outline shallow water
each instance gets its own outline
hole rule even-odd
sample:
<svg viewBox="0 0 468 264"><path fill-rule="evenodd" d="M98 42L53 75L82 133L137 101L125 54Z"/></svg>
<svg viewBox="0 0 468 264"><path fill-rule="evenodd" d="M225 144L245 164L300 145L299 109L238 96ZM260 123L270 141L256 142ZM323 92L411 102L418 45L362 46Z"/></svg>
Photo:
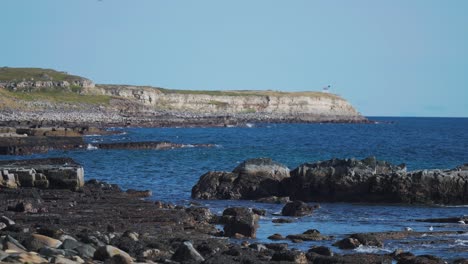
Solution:
<svg viewBox="0 0 468 264"><path fill-rule="evenodd" d="M292 169L305 162L348 157L364 158L372 155L396 164L406 163L409 170L436 168L452 168L468 162L468 118L371 118L379 124L254 124L249 127L215 128L115 128L122 133L111 136L86 136L87 143L134 141L168 141L187 144L204 143L216 144L215 148L197 148L191 147L169 150L105 150L93 149L74 151L56 151L31 157L69 156L83 164L87 179L95 178L118 184L123 188L152 189L154 199L183 204L189 203L191 189L201 175L210 170L231 170L246 158L269 157L286 165ZM349 233L379 231L399 231L406 227L411 227L416 231L426 231L433 224L434 231L451 230L468 231L468 226L457 224L434 224L417 222L413 219L468 215L468 207L436 207L381 205L361 205L341 203L325 204L311 216L300 218L289 224L272 224L272 214L281 210L281 206L255 203L248 201L200 201L219 213L227 206L238 205L268 209L268 215L261 219L258 240L265 242L270 234L279 233L284 235L301 233L314 227L322 233L340 238ZM432 237L428 236L408 241L388 241L383 249L359 248L353 252L390 252L397 248L403 248L417 254L433 254L451 259L458 257L468 258L468 234L445 236L442 243L431 244ZM314 244L332 244L328 242L308 242L291 246L306 249Z"/></svg>

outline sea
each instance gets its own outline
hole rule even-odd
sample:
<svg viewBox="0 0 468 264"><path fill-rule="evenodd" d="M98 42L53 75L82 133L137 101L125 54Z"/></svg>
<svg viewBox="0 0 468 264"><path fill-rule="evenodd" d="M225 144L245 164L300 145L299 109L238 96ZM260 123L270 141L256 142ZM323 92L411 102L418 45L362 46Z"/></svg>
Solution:
<svg viewBox="0 0 468 264"><path fill-rule="evenodd" d="M153 193L152 199L184 205L191 203L191 189L202 175L209 171L231 171L240 163L248 158L268 157L293 169L305 162L313 162L335 158L364 158L371 156L397 164L405 163L409 170L432 169L448 169L468 163L468 118L369 117L373 124L261 124L254 123L236 127L188 128L112 128L117 134L108 136L91 135L86 137L88 149L69 151L52 151L48 153L15 158L71 157L84 166L86 179L96 179L120 185L122 189L150 189ZM293 219L294 223L278 224L273 223L283 205L256 203L252 201L234 201L228 200L214 201L202 200L197 202L211 209L213 213L221 214L224 208L235 206L253 207L267 210L267 215L261 218L256 240L252 239L250 243L272 243L266 238L275 233L285 235L302 233L309 229L317 229L323 234L335 237L333 241L290 243L290 247L305 250L315 245L329 245L333 251L342 254L365 253L390 253L397 249L411 252L416 255L429 254L452 260L459 258L468 258L468 225L456 223L427 223L414 221L423 218L457 217L468 215L468 205L452 206L431 206L337 203L320 203L321 207L310 216ZM401 231L410 226L414 231L427 232L432 227L434 231L464 231L459 234L434 237L428 234L418 238L385 241L384 248L362 247L352 250L341 250L331 245L335 241L353 233L365 232ZM185 148L166 150L102 150L94 148L93 144L109 142L127 142L131 141L167 141L185 144ZM199 143L216 145L210 148L193 147Z"/></svg>

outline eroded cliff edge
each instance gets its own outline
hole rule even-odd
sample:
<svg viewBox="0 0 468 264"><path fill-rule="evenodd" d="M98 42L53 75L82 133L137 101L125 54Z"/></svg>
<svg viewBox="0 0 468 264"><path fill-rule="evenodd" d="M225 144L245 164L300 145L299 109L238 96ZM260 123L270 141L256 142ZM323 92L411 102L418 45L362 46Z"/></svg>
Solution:
<svg viewBox="0 0 468 264"><path fill-rule="evenodd" d="M235 125L250 122L369 122L348 101L334 94L318 92L241 91L209 91L171 90L162 88L121 85L96 85L88 79L52 70L32 68L12 68L2 67L0 71L0 122L10 122L51 124L60 123L114 125L155 126L212 126Z"/></svg>

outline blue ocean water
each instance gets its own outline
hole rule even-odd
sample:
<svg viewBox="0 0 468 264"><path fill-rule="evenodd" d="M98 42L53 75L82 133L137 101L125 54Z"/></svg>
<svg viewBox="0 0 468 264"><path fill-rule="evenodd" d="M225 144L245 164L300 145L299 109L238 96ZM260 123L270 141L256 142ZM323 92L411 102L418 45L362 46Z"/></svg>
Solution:
<svg viewBox="0 0 468 264"><path fill-rule="evenodd" d="M122 133L110 136L86 136L88 143L136 141L168 141L186 144L207 143L217 145L213 148L201 148L191 147L169 150L100 150L56 151L31 157L48 157L65 156L73 158L84 165L86 179L94 178L118 184L123 188L149 189L153 191L153 199L185 204L190 200L191 188L206 171L230 171L246 158L269 157L288 166L292 169L303 163L335 158L364 158L370 155L397 164L406 163L409 170L437 168L452 168L468 162L468 118L413 118L371 117L377 124L253 124L246 127L206 128L114 128ZM338 239L349 233L380 231L399 231L406 227L411 227L416 231L426 231L432 224L413 221L420 218L449 217L468 215L468 207L443 207L349 204L345 203L325 204L311 216L300 218L289 224L273 224L274 213L281 210L281 205L268 205L245 201L200 201L219 214L225 207L236 205L268 209L268 215L261 219L257 241L270 242L267 237L276 232L284 235L301 233L314 227L327 235L333 235ZM443 242L433 244L431 240L442 241L429 235L419 239L396 241L387 241L383 249L365 248L343 252L389 252L399 248L418 254L433 254L450 259L461 257L468 258L468 233L443 237ZM468 226L457 224L433 224L434 230L459 230L468 232ZM307 242L290 246L302 249L306 249L316 242ZM331 241L318 243L331 245Z"/></svg>

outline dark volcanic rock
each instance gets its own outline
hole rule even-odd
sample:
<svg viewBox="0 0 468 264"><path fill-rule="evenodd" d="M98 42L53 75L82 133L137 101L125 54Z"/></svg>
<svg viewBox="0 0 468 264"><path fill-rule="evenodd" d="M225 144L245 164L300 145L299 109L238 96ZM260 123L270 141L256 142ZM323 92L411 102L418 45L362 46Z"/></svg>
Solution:
<svg viewBox="0 0 468 264"><path fill-rule="evenodd" d="M228 208L224 210L222 220L224 224L224 235L229 237L233 237L237 234L247 237L255 238L258 225L259 216L247 208L237 207L232 208Z"/></svg>
<svg viewBox="0 0 468 264"><path fill-rule="evenodd" d="M411 256L399 259L398 264L443 264L448 263L443 260L437 257L430 255L422 255L420 256Z"/></svg>
<svg viewBox="0 0 468 264"><path fill-rule="evenodd" d="M151 149L160 150L180 148L189 147L187 146L194 147L212 147L215 145L209 144L200 144L186 145L177 143L167 142L160 142L150 141L148 142L131 142L109 143L105 143L97 144L96 147L100 149Z"/></svg>
<svg viewBox="0 0 468 264"><path fill-rule="evenodd" d="M353 234L349 237L336 242L337 243L333 244L341 249L353 249L358 247L361 245L368 246L383 247L383 244L377 236L370 233L356 233L358 234Z"/></svg>
<svg viewBox="0 0 468 264"><path fill-rule="evenodd" d="M287 250L289 251L285 251L275 252L271 260L274 261L284 261L296 263L308 263L306 256L303 252L299 251L295 251Z"/></svg>
<svg viewBox="0 0 468 264"><path fill-rule="evenodd" d="M201 254L197 251L189 241L186 241L181 244L172 257L172 261L173 260L180 262L190 262L192 261L197 262L201 262L205 260Z"/></svg>
<svg viewBox="0 0 468 264"><path fill-rule="evenodd" d="M309 249L308 253L313 253L325 256L332 256L334 255L331 249L327 247L323 246L315 246L310 249Z"/></svg>
<svg viewBox="0 0 468 264"><path fill-rule="evenodd" d="M270 236L269 235L268 239L273 240L283 240L287 239L280 234L274 234Z"/></svg>
<svg viewBox="0 0 468 264"><path fill-rule="evenodd" d="M462 217L456 217L438 218L420 219L414 220L420 222L441 223L455 223L468 224L468 216L464 216Z"/></svg>
<svg viewBox="0 0 468 264"><path fill-rule="evenodd" d="M255 199L277 195L280 191L280 182L284 179L289 177L289 169L285 166L270 159L266 158L258 158L245 161L234 169L232 173L224 172L209 172L201 176L200 181L192 188L192 197L198 199Z"/></svg>
<svg viewBox="0 0 468 264"><path fill-rule="evenodd" d="M279 218L277 219L273 219L272 222L275 223L293 223L294 221L293 219Z"/></svg>
<svg viewBox="0 0 468 264"><path fill-rule="evenodd" d="M299 241L297 240L306 241L315 241L326 240L330 239L330 237L322 235L318 230L314 229L311 229L306 231L302 234L289 235L285 238L292 240L293 241Z"/></svg>
<svg viewBox="0 0 468 264"><path fill-rule="evenodd" d="M341 240L334 243L333 245L336 246L341 249L353 249L358 247L362 244L356 239L354 238L345 238Z"/></svg>
<svg viewBox="0 0 468 264"><path fill-rule="evenodd" d="M417 171L408 173L404 165L395 166L384 161L378 161L373 156L362 160L348 159L343 160L337 159L314 163L304 163L291 172L291 177L283 181L284 193L292 198L305 201L352 202L375 202L398 203L429 203L452 204L468 204L468 171L464 166L451 170L431 170Z"/></svg>
<svg viewBox="0 0 468 264"><path fill-rule="evenodd" d="M263 203L267 203L282 204L290 202L290 201L289 197L282 197L274 196L270 196L268 197L260 198L256 200L256 202Z"/></svg>
<svg viewBox="0 0 468 264"><path fill-rule="evenodd" d="M130 196L140 198L144 198L152 196L152 191L148 190L141 190L129 189L125 192Z"/></svg>
<svg viewBox="0 0 468 264"><path fill-rule="evenodd" d="M240 199L241 197L240 193L233 189L234 181L237 179L238 175L233 173L227 172L208 172L200 177L199 181L197 183L192 189L192 198L199 199Z"/></svg>
<svg viewBox="0 0 468 264"><path fill-rule="evenodd" d="M281 212L283 216L304 216L312 214L313 210L318 207L316 206L311 206L301 201L295 201L287 203L282 209L282 212Z"/></svg>
<svg viewBox="0 0 468 264"><path fill-rule="evenodd" d="M59 150L67 150L72 149L83 148L85 145L84 141L82 137L47 137L41 136L39 137L34 136L30 137L0 137L0 155L28 155L36 153L42 153L47 152L54 149Z"/></svg>
<svg viewBox="0 0 468 264"><path fill-rule="evenodd" d="M393 264L392 259L389 255L367 254L357 254L337 256L326 256L311 252L306 254L309 263L332 264L389 264Z"/></svg>

